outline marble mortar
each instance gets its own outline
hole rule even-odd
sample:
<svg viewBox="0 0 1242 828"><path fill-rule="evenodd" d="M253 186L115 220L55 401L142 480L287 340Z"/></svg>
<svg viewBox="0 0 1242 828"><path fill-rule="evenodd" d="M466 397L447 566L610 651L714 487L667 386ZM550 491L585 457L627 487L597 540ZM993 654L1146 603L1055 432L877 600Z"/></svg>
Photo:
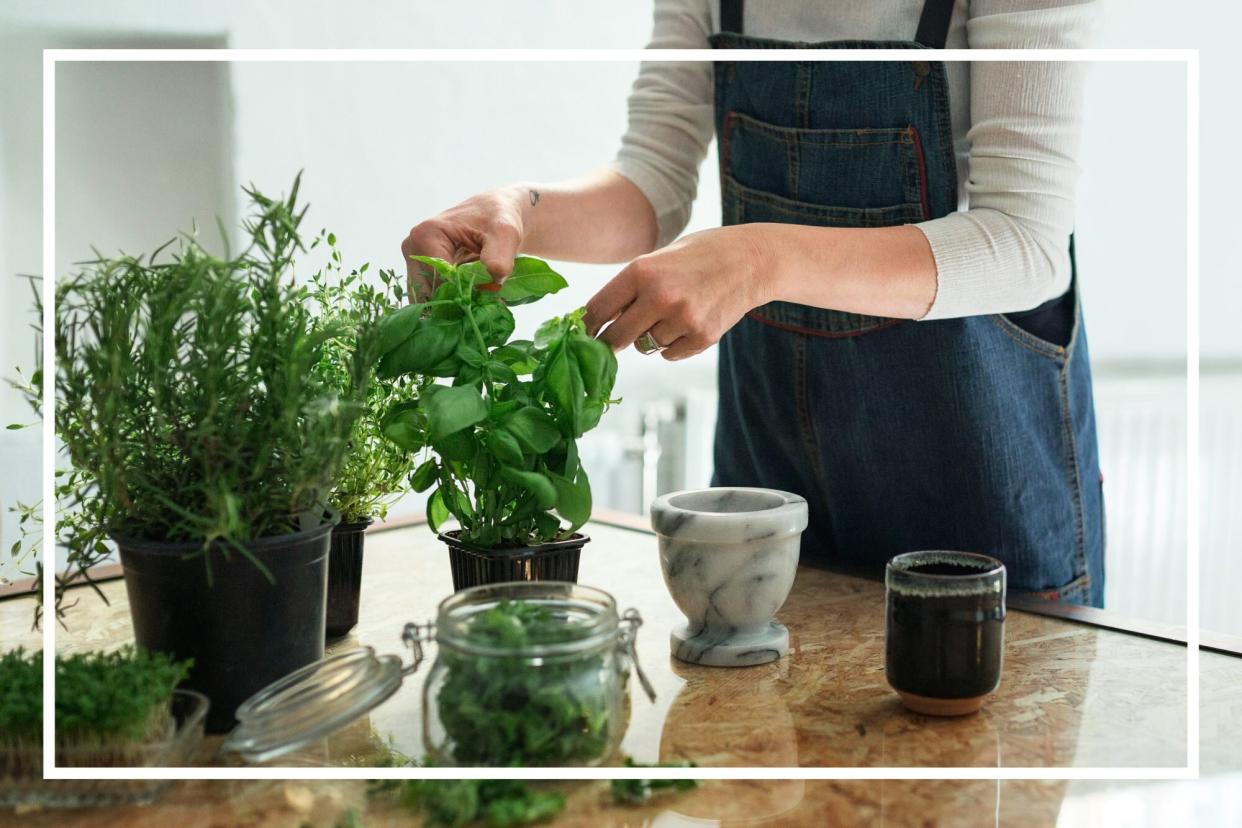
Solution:
<svg viewBox="0 0 1242 828"><path fill-rule="evenodd" d="M802 532L808 523L808 506L801 496L777 490L741 487L719 487L671 493L657 498L651 505L651 522L658 537L662 574L674 601L689 621L671 632L672 654L681 661L709 666L749 666L773 661L789 653L789 630L772 618L789 594L796 573Z"/></svg>

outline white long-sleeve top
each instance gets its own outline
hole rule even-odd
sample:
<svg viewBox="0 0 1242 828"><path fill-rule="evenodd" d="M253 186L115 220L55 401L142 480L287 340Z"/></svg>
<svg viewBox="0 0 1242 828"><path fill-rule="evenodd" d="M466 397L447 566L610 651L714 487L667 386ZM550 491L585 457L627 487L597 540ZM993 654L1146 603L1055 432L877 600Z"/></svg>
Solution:
<svg viewBox="0 0 1242 828"><path fill-rule="evenodd" d="M927 237L937 266L938 289L926 320L1029 309L1066 291L1070 280L1068 241L1074 222L1084 65L1076 62L951 62L946 65L959 181L959 212L916 225ZM687 225L700 170L714 132L712 74L710 63L644 61L628 102L629 125L612 167L638 186L657 214L660 247L672 241ZM758 37L805 42L841 40L914 40L923 0L764 0L745 4L744 33ZM1091 0L957 0L945 48L1083 48L1087 43L1094 14ZM718 0L655 0L654 31L650 48L709 48L708 37L720 28Z"/></svg>

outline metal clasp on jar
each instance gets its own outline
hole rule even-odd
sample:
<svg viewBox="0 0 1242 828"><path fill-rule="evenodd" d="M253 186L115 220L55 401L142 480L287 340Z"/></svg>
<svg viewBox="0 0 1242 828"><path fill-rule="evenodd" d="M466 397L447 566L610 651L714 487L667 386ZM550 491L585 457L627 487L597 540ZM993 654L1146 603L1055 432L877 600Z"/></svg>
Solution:
<svg viewBox="0 0 1242 828"><path fill-rule="evenodd" d="M407 676L415 673L425 658L422 644L434 642L435 622L429 622L421 624L411 622L404 625L401 639L410 649L412 653L412 662L407 666L402 667L402 675Z"/></svg>
<svg viewBox="0 0 1242 828"><path fill-rule="evenodd" d="M653 704L656 700L656 693L653 686L643 671L637 657L636 648L637 631L643 622L641 615L637 609L629 608L623 614L618 624L619 629L618 646L623 655L628 659L636 674L644 691Z"/></svg>

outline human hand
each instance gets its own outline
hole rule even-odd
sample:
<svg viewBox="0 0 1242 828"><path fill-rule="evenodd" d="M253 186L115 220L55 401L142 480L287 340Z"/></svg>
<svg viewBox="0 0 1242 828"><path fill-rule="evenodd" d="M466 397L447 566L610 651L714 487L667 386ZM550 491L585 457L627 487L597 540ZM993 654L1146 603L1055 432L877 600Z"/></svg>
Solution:
<svg viewBox="0 0 1242 828"><path fill-rule="evenodd" d="M773 268L758 225L737 225L693 233L666 247L633 260L586 304L585 320L589 334L598 336L616 350L622 350L650 331L665 359L678 360L700 353L712 345L747 312L773 299Z"/></svg>
<svg viewBox="0 0 1242 828"><path fill-rule="evenodd" d="M435 274L409 258L414 255L429 256L456 263L478 260L482 262L497 284L512 271L514 259L527 235L529 220L528 208L539 198L534 190L516 185L510 185L483 192L413 227L400 246L407 268L407 283L412 301L427 298L435 288Z"/></svg>

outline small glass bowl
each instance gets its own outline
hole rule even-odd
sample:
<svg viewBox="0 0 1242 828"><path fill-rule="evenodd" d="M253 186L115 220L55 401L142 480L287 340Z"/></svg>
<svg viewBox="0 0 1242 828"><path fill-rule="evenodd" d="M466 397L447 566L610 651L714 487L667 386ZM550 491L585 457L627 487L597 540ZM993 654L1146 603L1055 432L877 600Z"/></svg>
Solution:
<svg viewBox="0 0 1242 828"><path fill-rule="evenodd" d="M43 779L43 752L41 742L23 742L0 747L0 807L35 806L54 808L68 808L131 804L145 804L155 801L174 780L144 779L117 780L67 779ZM179 689L173 691L166 730L160 738L135 745L97 744L66 744L57 748L57 767L183 767L192 765L203 740L205 718L209 705L207 697L195 691Z"/></svg>

